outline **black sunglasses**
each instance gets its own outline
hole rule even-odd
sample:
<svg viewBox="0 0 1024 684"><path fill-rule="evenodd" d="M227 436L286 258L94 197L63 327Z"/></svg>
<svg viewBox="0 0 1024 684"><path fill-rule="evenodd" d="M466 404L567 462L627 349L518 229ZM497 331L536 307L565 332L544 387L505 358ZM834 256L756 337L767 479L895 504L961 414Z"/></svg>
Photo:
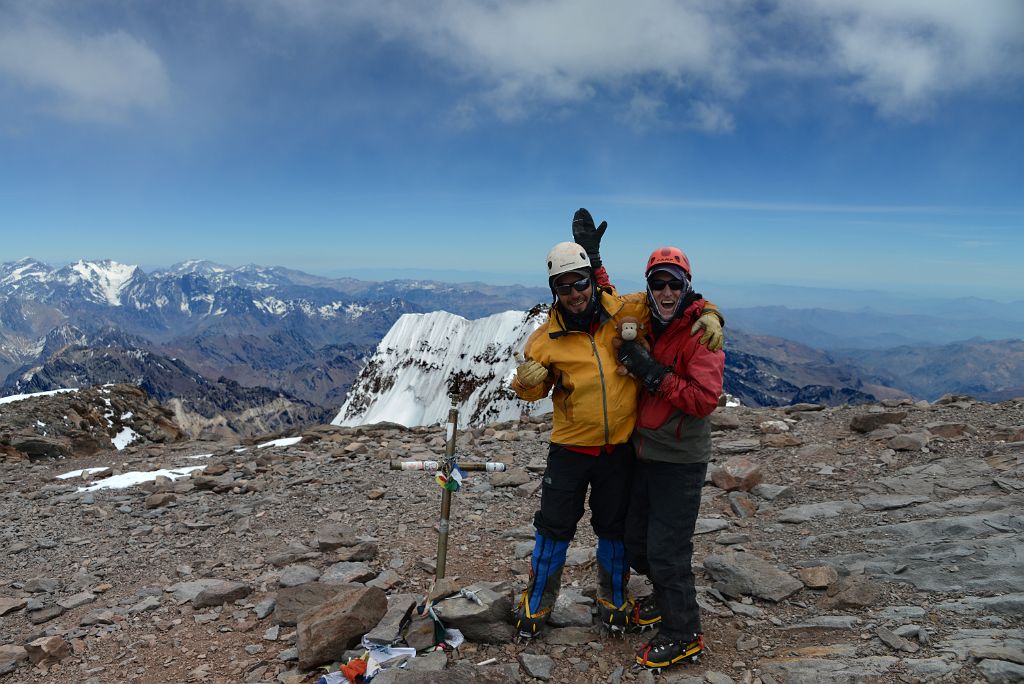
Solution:
<svg viewBox="0 0 1024 684"><path fill-rule="evenodd" d="M555 292L560 295L566 295L570 294L572 290L576 290L578 292L582 292L590 286L590 277L584 277L584 278L569 284L554 286Z"/></svg>
<svg viewBox="0 0 1024 684"><path fill-rule="evenodd" d="M651 279L647 281L649 286L652 291L661 291L667 286L673 291L680 291L684 286L684 281L677 279L666 280L658 279Z"/></svg>

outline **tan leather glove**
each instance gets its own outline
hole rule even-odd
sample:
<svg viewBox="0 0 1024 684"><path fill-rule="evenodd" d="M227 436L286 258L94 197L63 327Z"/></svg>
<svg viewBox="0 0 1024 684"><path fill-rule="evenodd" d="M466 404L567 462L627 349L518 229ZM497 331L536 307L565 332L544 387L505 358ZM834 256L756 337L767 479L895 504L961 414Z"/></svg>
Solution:
<svg viewBox="0 0 1024 684"><path fill-rule="evenodd" d="M703 334L699 341L700 344L704 344L711 352L716 352L722 349L724 342L723 326L719 317L714 311L705 311L694 324L691 329L691 335L696 335L703 330Z"/></svg>
<svg viewBox="0 0 1024 684"><path fill-rule="evenodd" d="M531 359L520 364L517 368L516 375L516 379L519 385L524 388L530 388L536 386L546 378L548 371L543 365Z"/></svg>

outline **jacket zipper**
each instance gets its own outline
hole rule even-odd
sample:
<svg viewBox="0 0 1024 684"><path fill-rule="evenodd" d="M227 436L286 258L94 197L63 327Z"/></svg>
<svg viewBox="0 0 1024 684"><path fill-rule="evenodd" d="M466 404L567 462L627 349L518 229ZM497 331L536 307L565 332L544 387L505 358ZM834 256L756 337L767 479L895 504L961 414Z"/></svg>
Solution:
<svg viewBox="0 0 1024 684"><path fill-rule="evenodd" d="M609 444L610 438L607 403L607 394L602 365L594 337L588 333L592 348L597 364L602 391L602 403L604 423L605 445Z"/></svg>

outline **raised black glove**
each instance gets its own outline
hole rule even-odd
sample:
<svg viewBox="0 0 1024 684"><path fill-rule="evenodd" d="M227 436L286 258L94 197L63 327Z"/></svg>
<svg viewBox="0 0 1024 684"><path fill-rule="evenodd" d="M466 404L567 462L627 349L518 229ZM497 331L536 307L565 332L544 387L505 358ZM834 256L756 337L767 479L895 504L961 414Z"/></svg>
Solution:
<svg viewBox="0 0 1024 684"><path fill-rule="evenodd" d="M628 371L640 381L648 391L652 393L656 392L664 378L670 372L669 368L656 361L650 353L641 343L624 341L618 350L618 358Z"/></svg>
<svg viewBox="0 0 1024 684"><path fill-rule="evenodd" d="M599 227L595 227L594 221L589 211L581 207L574 215L572 223L573 240L584 248L591 262L592 268L596 270L602 265L600 254L600 243L607 226L607 222L603 220Z"/></svg>

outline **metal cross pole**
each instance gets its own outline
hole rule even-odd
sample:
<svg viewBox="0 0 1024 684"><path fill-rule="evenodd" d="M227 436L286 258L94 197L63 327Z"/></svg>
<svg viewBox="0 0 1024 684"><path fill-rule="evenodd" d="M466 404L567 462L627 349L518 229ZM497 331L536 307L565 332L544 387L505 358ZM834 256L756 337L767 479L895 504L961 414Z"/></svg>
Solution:
<svg viewBox="0 0 1024 684"><path fill-rule="evenodd" d="M439 580L445 576L451 501L451 490L447 487L442 487L442 493L441 508L438 529L438 539L435 577ZM455 459L455 451L458 417L457 395L453 392L450 396L452 402L448 417L446 447L442 473L447 478L451 477Z"/></svg>
<svg viewBox="0 0 1024 684"><path fill-rule="evenodd" d="M441 461L409 461L391 460L390 470L420 470L430 472L440 471L447 481L452 477L452 472L456 466L463 471L503 472L506 468L504 463L488 462L470 462L456 463L455 452L458 419L457 394L451 393L452 406L449 411L447 427L445 459ZM440 514L435 577L438 581L445 576L452 492L448 487L443 487Z"/></svg>

